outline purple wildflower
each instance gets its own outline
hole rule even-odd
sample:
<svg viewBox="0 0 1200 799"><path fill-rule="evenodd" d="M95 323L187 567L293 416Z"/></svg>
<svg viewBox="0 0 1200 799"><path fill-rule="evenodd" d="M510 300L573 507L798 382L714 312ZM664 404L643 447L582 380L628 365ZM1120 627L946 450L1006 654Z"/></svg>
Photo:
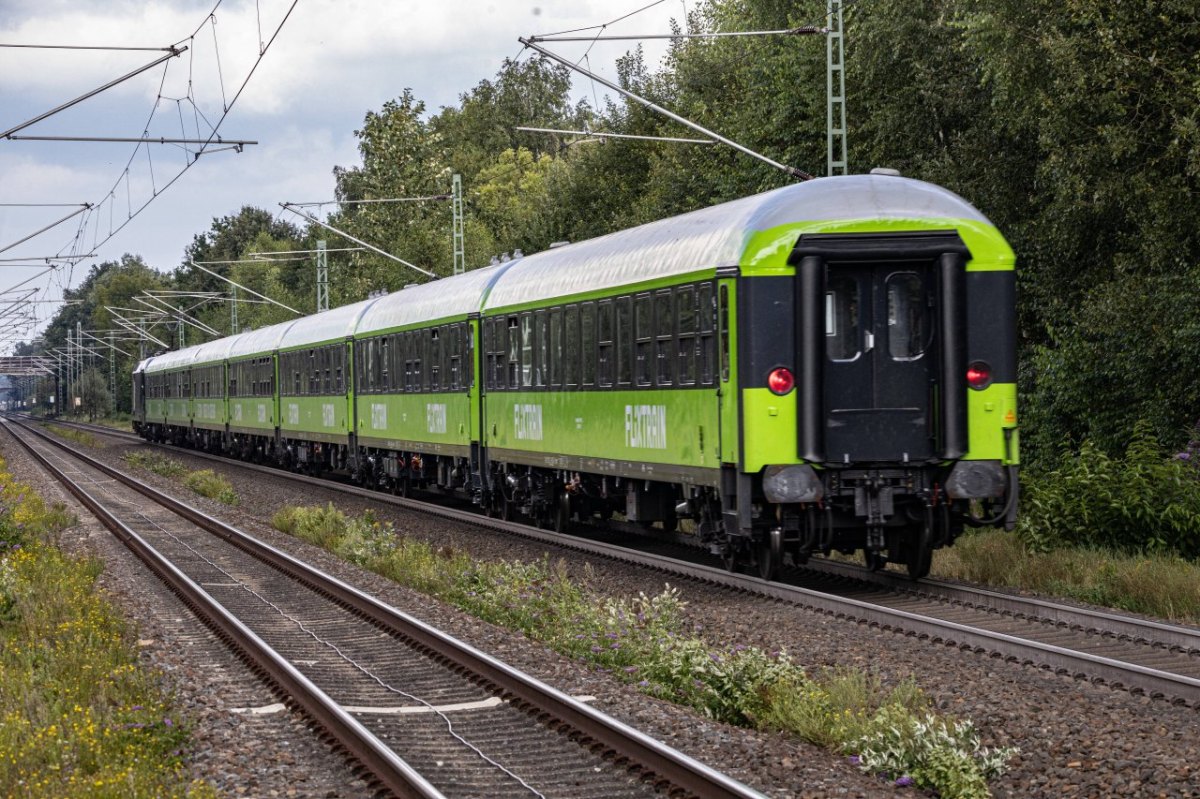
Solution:
<svg viewBox="0 0 1200 799"><path fill-rule="evenodd" d="M858 755L853 755L848 758L849 762L853 765L857 765L861 764L861 759Z"/></svg>
<svg viewBox="0 0 1200 799"><path fill-rule="evenodd" d="M647 680L643 680L638 683L639 687L648 687L649 685L649 681Z"/></svg>
<svg viewBox="0 0 1200 799"><path fill-rule="evenodd" d="M914 779L910 776L906 775L897 779L894 783L896 787L908 787L914 784Z"/></svg>

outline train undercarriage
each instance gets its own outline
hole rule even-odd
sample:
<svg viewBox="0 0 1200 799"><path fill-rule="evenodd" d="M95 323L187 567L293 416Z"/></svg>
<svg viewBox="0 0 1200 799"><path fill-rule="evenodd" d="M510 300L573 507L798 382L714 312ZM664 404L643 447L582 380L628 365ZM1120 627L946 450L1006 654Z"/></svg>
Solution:
<svg viewBox="0 0 1200 799"><path fill-rule="evenodd" d="M914 580L928 575L933 549L951 545L967 524L1001 524L1009 514L1011 487L997 464L980 477L978 465L970 475L976 485L956 491L981 495L975 499L952 496L961 477L950 465L810 470L796 483L795 473L765 471L765 475L745 475L728 466L722 471L722 488L544 468L456 455L442 455L167 425L141 424L138 432L149 441L185 446L315 476L340 475L362 486L406 497L415 490L452 495L480 506L488 515L504 519L526 518L543 528L564 532L576 524L606 525L643 533L666 534L711 551L730 570L748 569L771 580L788 564L801 565L814 555L861 552L868 568L878 569L889 563L900 563Z"/></svg>

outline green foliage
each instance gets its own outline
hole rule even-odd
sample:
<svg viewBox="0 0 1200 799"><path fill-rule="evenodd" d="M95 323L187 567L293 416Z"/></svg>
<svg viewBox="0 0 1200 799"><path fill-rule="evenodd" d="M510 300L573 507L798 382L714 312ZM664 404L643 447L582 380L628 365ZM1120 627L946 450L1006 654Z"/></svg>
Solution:
<svg viewBox="0 0 1200 799"><path fill-rule="evenodd" d="M1145 422L1139 422L1123 457L1111 457L1090 441L1085 440L1078 454L1066 452L1055 469L1026 477L1018 534L1029 549L1043 551L1064 545L1103 548L1126 552L1165 552L1188 558L1200 557L1200 474L1188 460L1164 457L1160 444Z"/></svg>
<svg viewBox="0 0 1200 799"><path fill-rule="evenodd" d="M74 388L76 395L80 400L78 410L88 417L91 421L109 414L112 409L112 398L107 379L98 369L92 368L83 372Z"/></svg>
<svg viewBox="0 0 1200 799"><path fill-rule="evenodd" d="M1045 552L1030 551L1014 534L993 530L980 530L959 538L954 547L936 552L932 573L939 576L1072 598L1094 604L1191 623L1200 622L1200 565L1174 555L1159 553L1130 555L1110 550L1081 547L1060 548Z"/></svg>
<svg viewBox="0 0 1200 799"><path fill-rule="evenodd" d="M139 668L135 635L95 583L101 567L95 561L69 557L49 544L55 532L73 520L59 508L47 508L40 498L5 471L0 474L0 539L9 545L0 547L0 753L0 783L13 795L32 797L158 796L173 797L212 795L205 786L190 786L180 754L188 735L159 684L158 676Z"/></svg>
<svg viewBox="0 0 1200 799"><path fill-rule="evenodd" d="M131 451L125 454L124 459L132 465L169 478L181 478L184 484L196 493L229 505L238 505L239 496L227 478L208 469L190 471L184 464L156 452Z"/></svg>
<svg viewBox="0 0 1200 799"><path fill-rule="evenodd" d="M226 477L216 473L211 469L191 471L184 479L185 485L200 495L214 499L227 505L238 505L239 497Z"/></svg>
<svg viewBox="0 0 1200 799"><path fill-rule="evenodd" d="M88 448L95 448L99 446L98 440L91 434L85 431L53 424L45 424L44 426L47 430L55 435L77 443Z"/></svg>
<svg viewBox="0 0 1200 799"><path fill-rule="evenodd" d="M124 454L124 460L135 467L142 468L165 477L178 477L187 473L187 468L180 462L154 451L131 451Z"/></svg>
<svg viewBox="0 0 1200 799"><path fill-rule="evenodd" d="M872 718L872 731L847 744L846 751L857 752L860 768L871 773L882 773L897 779L898 784L913 784L919 788L935 789L941 797L959 797L963 799L985 799L990 796L986 781L1002 773L1008 760L1019 751L1014 748L987 749L982 746L971 721L940 718L931 713L917 714L899 705L885 705Z"/></svg>

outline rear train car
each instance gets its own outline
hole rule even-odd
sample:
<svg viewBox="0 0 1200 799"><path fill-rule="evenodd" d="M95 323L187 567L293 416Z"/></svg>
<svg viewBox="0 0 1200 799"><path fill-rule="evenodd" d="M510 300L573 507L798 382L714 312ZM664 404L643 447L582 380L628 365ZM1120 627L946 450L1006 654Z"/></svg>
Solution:
<svg viewBox="0 0 1200 799"><path fill-rule="evenodd" d="M680 518L731 567L751 565L770 578L787 559L800 563L815 553L862 550L869 566L901 562L915 579L927 573L933 549L952 543L965 525L1015 523L1017 450L1014 256L998 231L962 198L930 184L885 174L814 180L524 258L499 277L484 306L481 345L484 361L483 433L491 507L520 510L546 523L618 513L645 526L674 530Z"/></svg>

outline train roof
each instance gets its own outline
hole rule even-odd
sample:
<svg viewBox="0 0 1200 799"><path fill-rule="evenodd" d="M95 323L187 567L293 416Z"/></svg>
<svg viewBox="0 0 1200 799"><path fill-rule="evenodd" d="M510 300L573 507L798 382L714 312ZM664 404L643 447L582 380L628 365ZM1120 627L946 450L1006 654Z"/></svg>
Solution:
<svg viewBox="0 0 1200 799"><path fill-rule="evenodd" d="M359 319L356 334L362 336L375 332L447 318L457 317L480 312L487 291L504 271L517 262L505 263L470 271L463 274L414 286L379 298Z"/></svg>
<svg viewBox="0 0 1200 799"><path fill-rule="evenodd" d="M242 333L232 337L233 341L225 357L233 359L269 353L277 349L282 338L297 320L290 320L284 322Z"/></svg>
<svg viewBox="0 0 1200 799"><path fill-rule="evenodd" d="M295 320L281 336L278 343L279 349L288 349L338 340L343 340L353 335L363 313L382 298L372 298L335 308Z"/></svg>
<svg viewBox="0 0 1200 799"><path fill-rule="evenodd" d="M740 265L753 234L791 223L885 219L966 219L987 223L986 218L960 196L933 184L890 175L855 175L819 179L792 185L524 257L499 278L486 300L487 310L674 276L683 276L708 269Z"/></svg>

